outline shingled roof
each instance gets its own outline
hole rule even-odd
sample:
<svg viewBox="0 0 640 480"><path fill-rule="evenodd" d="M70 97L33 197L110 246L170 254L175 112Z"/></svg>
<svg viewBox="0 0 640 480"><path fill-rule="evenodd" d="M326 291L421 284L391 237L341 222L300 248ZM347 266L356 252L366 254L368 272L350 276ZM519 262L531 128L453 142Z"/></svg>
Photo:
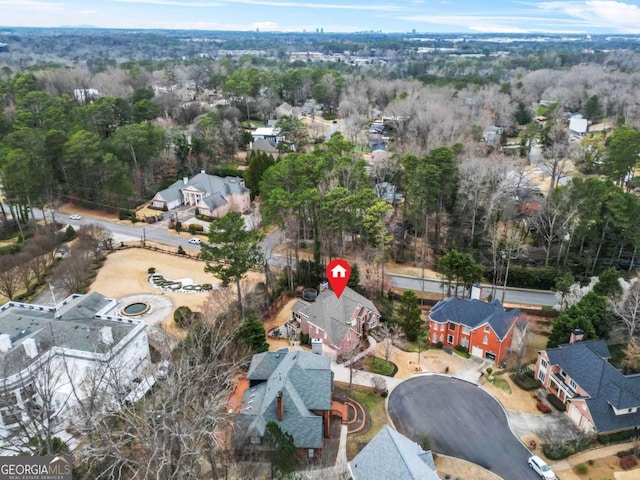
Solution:
<svg viewBox="0 0 640 480"><path fill-rule="evenodd" d="M351 327L351 319L354 313L362 307L370 311L379 316L380 314L373 302L348 287L346 287L339 299L330 288L322 291L313 303L309 303L302 301L297 301L291 310L295 313L299 313L307 317L310 323L322 329L327 335L332 344L338 347L342 344L344 338Z"/></svg>
<svg viewBox="0 0 640 480"><path fill-rule="evenodd" d="M640 374L625 376L606 360L612 356L603 340L593 340L560 345L556 348L545 350L551 365L557 365L573 379L589 396L585 399L597 431L601 433L627 429L640 426L640 409L635 412L616 415L613 408L620 411L636 408L640 408Z"/></svg>
<svg viewBox="0 0 640 480"><path fill-rule="evenodd" d="M182 190L186 188L194 188L201 192L205 198L215 194L224 200L228 196L234 194L242 194L249 191L243 184L243 179L239 177L231 177L233 176L222 177L211 175L202 172L187 180L186 185L183 179L174 182L172 185L158 193L167 203L182 198Z"/></svg>
<svg viewBox="0 0 640 480"><path fill-rule="evenodd" d="M349 464L350 473L355 480L367 480L377 478L411 480L438 480L431 451L425 451L416 443L385 425L380 431L360 452Z"/></svg>
<svg viewBox="0 0 640 480"><path fill-rule="evenodd" d="M262 438L265 434L266 424L270 421L277 422L282 429L292 435L296 448L323 448L323 421L321 416L314 414L313 410L331 410L332 375L329 358L302 351L284 352L266 352L254 355L247 376L253 386L246 390L242 400L243 408L237 418L236 431L240 439L255 436ZM283 420L279 422L277 414L277 401L278 391L283 393L284 412Z"/></svg>
<svg viewBox="0 0 640 480"><path fill-rule="evenodd" d="M507 311L497 299L487 303L476 299L467 300L454 297L451 297L438 302L431 310L429 316L434 321L440 323L451 322L467 326L473 329L488 323L500 339L504 339L514 322L521 313L520 309L514 309Z"/></svg>

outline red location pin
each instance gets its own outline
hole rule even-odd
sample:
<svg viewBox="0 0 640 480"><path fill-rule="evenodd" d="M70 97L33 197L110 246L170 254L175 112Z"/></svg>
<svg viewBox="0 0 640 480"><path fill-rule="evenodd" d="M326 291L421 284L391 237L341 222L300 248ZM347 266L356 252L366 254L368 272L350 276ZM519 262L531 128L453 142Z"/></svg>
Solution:
<svg viewBox="0 0 640 480"><path fill-rule="evenodd" d="M348 283L351 273L351 267L344 259L334 259L326 266L326 276L331 288L339 299Z"/></svg>

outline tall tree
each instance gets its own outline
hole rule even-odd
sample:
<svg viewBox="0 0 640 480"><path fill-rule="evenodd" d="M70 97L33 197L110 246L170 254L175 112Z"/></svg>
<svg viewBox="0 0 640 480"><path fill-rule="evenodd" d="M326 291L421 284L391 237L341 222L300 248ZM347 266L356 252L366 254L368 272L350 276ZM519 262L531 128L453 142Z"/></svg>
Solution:
<svg viewBox="0 0 640 480"><path fill-rule="evenodd" d="M238 212L230 212L223 216L214 219L211 223L208 235L208 242L201 245L201 258L207 262L205 272L211 273L221 279L224 284L235 283L242 320L244 320L245 316L240 282L245 277L249 270L262 265L262 251L259 245L260 236L258 232L247 230L242 215Z"/></svg>
<svg viewBox="0 0 640 480"><path fill-rule="evenodd" d="M403 330L408 340L413 341L417 340L421 330L423 322L421 316L421 311L418 305L418 299L415 293L410 290L408 290L403 293L400 306L397 311L397 322Z"/></svg>
<svg viewBox="0 0 640 480"><path fill-rule="evenodd" d="M604 168L608 176L619 186L623 186L624 182L629 180L633 180L633 173L640 157L640 132L623 125L610 135L605 143L606 153Z"/></svg>
<svg viewBox="0 0 640 480"><path fill-rule="evenodd" d="M295 467L295 455L296 449L292 435L287 432L282 430L277 422L271 421L266 424L265 439L266 444L271 448L270 457L272 469L272 478L274 473L281 478L293 472Z"/></svg>

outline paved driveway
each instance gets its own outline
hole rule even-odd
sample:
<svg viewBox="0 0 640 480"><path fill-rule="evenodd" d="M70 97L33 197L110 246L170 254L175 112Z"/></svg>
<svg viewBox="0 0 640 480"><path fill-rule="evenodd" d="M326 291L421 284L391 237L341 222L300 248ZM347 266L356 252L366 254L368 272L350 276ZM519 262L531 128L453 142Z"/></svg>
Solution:
<svg viewBox="0 0 640 480"><path fill-rule="evenodd" d="M389 399L389 413L397 429L410 438L418 440L421 435L426 434L430 437L432 451L464 459L483 467L507 480L534 480L540 478L527 466L527 460L530 455L529 450L512 434L504 411L497 401L486 392L474 385L458 379L436 375L424 375L405 381L393 390Z"/></svg>

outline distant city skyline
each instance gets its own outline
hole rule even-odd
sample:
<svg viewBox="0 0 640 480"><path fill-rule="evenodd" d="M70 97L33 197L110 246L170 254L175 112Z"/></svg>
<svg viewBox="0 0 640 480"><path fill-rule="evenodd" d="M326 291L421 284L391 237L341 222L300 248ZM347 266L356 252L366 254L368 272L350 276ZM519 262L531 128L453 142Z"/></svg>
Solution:
<svg viewBox="0 0 640 480"><path fill-rule="evenodd" d="M106 28L149 29L176 29L293 32L358 32L363 31L437 33L495 33L640 34L640 0L563 0L555 1L495 0L491 2L474 0L330 0L326 3L314 0L0 0L0 25L31 27L89 26Z"/></svg>

